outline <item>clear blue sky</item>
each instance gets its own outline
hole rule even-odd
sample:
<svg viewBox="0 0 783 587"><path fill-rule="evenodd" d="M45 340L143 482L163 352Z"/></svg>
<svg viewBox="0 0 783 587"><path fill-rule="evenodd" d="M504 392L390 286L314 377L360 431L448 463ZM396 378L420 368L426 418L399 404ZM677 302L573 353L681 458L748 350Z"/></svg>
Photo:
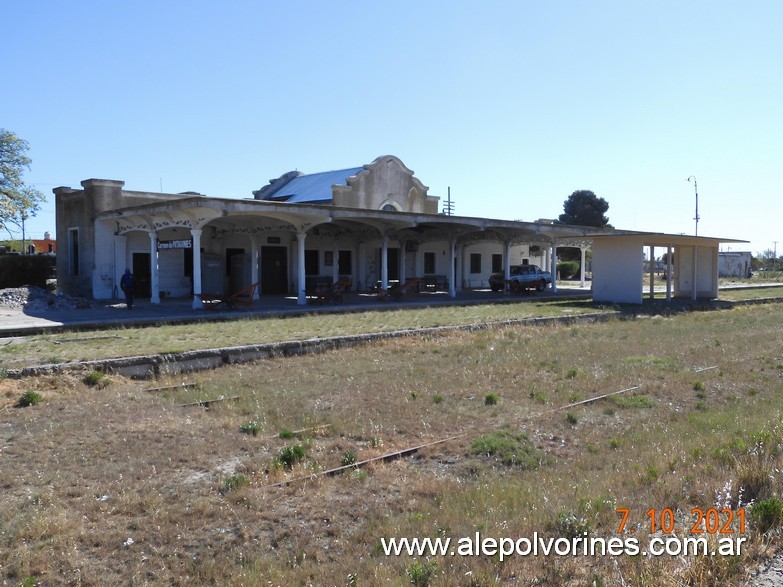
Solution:
<svg viewBox="0 0 783 587"><path fill-rule="evenodd" d="M693 234L695 197L691 176L698 178L701 235L748 239L749 245L732 245L733 250L783 249L783 35L783 1L534 2L525 0L360 2L356 1L162 1L3 0L0 6L3 34L4 90L0 96L0 124L30 142L33 165L25 179L45 192L92 177L125 180L127 189L174 192L193 190L212 196L245 198L272 178L295 168L306 173L359 166L387 153L400 157L435 195L445 196L450 185L457 214L523 220L557 217L571 192L588 188L608 201L610 223L619 228ZM53 195L29 226L34 238L55 229Z"/></svg>

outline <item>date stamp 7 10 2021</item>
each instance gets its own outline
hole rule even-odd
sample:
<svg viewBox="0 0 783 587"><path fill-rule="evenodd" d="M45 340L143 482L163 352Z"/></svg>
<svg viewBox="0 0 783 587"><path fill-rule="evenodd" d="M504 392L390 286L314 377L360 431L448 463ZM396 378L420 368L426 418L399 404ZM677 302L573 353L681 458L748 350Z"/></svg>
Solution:
<svg viewBox="0 0 783 587"><path fill-rule="evenodd" d="M728 508L710 508L706 510L699 508L691 508L693 519L685 528L678 526L674 510L667 508L659 510L651 508L644 514L649 520L649 533L654 534L660 532L664 534L679 534L685 531L691 534L698 535L706 534L710 535L745 534L746 518L744 509L733 510ZM616 508L616 512L622 516L618 529L618 533L628 532L635 533L636 528L632 526L626 530L629 521L631 510L627 508Z"/></svg>

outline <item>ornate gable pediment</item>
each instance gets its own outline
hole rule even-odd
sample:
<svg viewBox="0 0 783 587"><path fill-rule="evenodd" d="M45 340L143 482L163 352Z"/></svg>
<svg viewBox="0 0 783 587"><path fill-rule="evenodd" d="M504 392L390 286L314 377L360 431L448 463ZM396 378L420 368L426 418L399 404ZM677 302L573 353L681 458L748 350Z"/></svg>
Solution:
<svg viewBox="0 0 783 587"><path fill-rule="evenodd" d="M406 212L436 214L439 198L427 195L428 189L400 159L391 155L377 157L372 163L365 165L362 171L347 180L347 186L333 186L333 201L335 206L373 210L382 210L391 206L398 211Z"/></svg>

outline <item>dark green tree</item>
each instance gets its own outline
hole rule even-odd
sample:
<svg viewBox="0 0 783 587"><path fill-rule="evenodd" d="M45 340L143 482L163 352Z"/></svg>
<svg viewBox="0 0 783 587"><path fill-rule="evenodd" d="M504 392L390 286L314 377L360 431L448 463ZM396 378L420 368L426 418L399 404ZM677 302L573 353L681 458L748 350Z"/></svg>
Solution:
<svg viewBox="0 0 783 587"><path fill-rule="evenodd" d="M564 203L564 213L559 216L558 223L595 227L600 227L609 226L609 219L605 215L610 205L604 199L597 196L591 190L577 190L572 193Z"/></svg>

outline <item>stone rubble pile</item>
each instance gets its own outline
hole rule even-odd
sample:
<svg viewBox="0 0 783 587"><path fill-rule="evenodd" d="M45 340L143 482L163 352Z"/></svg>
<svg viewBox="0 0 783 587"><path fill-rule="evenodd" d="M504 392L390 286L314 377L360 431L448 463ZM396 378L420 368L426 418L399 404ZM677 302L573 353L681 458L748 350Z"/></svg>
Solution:
<svg viewBox="0 0 783 587"><path fill-rule="evenodd" d="M57 311L96 308L101 306L93 301L61 294L55 294L36 286L27 286L15 288L0 289L0 308L24 310L29 311Z"/></svg>

